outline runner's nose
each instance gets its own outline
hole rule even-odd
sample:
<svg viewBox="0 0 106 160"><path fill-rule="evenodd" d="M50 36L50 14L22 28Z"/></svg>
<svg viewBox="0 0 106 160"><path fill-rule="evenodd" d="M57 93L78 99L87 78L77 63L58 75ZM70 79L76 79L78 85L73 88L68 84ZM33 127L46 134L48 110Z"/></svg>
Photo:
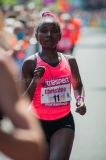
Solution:
<svg viewBox="0 0 106 160"><path fill-rule="evenodd" d="M47 35L47 37L52 37L52 33L50 32L48 32Z"/></svg>

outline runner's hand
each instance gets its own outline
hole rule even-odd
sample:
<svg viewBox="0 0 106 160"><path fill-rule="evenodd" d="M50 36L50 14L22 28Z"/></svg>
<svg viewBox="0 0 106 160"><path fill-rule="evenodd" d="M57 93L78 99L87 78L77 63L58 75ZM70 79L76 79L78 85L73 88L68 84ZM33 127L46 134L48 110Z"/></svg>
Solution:
<svg viewBox="0 0 106 160"><path fill-rule="evenodd" d="M44 66L40 66L36 68L35 67L33 78L36 82L37 84L42 76L43 76L45 71L45 67Z"/></svg>
<svg viewBox="0 0 106 160"><path fill-rule="evenodd" d="M76 107L77 105L76 112L79 113L80 115L84 115L86 112L86 107L84 103L85 102L79 101L77 102L76 103Z"/></svg>

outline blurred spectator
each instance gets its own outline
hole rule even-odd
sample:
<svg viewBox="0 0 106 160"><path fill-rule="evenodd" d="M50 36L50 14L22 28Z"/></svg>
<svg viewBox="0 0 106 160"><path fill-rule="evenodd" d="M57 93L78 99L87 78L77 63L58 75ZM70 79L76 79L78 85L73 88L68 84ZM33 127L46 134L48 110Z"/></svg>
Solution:
<svg viewBox="0 0 106 160"><path fill-rule="evenodd" d="M0 25L0 47L2 50L3 52L3 49L7 51L9 51L5 53L8 54L10 56L11 55L12 57L13 51L13 44L15 40L16 42L16 38L14 34L8 31L8 28L6 31L5 27L4 18L4 14L2 10L1 8L0 11L0 20L1 18Z"/></svg>
<svg viewBox="0 0 106 160"><path fill-rule="evenodd" d="M74 27L74 32L72 40L72 44L73 44L71 48L71 53L73 53L74 48L76 44L80 37L80 32L82 24L82 21L78 18L74 16L72 16L70 21L71 25L72 23Z"/></svg>
<svg viewBox="0 0 106 160"><path fill-rule="evenodd" d="M41 13L45 11L50 11L50 7L46 6L45 5L44 9L42 5L40 9L36 8L36 5L32 2L27 4L29 5L24 5L20 4L13 7L7 6L3 6L4 11L3 13L1 9L0 12L0 35L2 39L2 40L0 40L4 46L8 51L8 46L5 45L10 44L10 45L14 51L13 54L12 54L20 68L21 68L24 58L31 55L40 50L40 47L37 42L35 38L34 31L37 21L41 18ZM68 9L68 5L63 5L67 2L59 1L65 8L65 9L62 13L62 10L58 10L57 13L53 13L58 16L57 17L60 22L61 22L62 30L62 39L66 38L64 42L64 40L59 42L58 46L58 50L64 52L64 50L69 53L72 54L75 46L80 37L80 33L81 27L99 27L106 28L106 12L105 8L100 10L77 10L77 8L73 8L75 9L69 11ZM67 20L63 20L61 19L63 15L69 15L65 17L68 19ZM68 44L68 48L62 48L61 47L61 43L66 47L67 47ZM7 43L2 42L7 41ZM74 15L75 16L70 16L70 15ZM71 22L69 24L68 20L69 21ZM52 11L52 13L54 12L56 11ZM8 35L8 36L5 35L9 34ZM5 39L4 41L3 38Z"/></svg>
<svg viewBox="0 0 106 160"><path fill-rule="evenodd" d="M71 16L67 13L65 13L60 16L61 26L61 32L62 34L61 39L58 43L57 47L58 51L66 54L71 54L71 49L73 45L73 40L72 42L73 38L74 31L74 27L70 22Z"/></svg>
<svg viewBox="0 0 106 160"><path fill-rule="evenodd" d="M58 44L57 46L58 50L59 51L63 53L64 53L68 52L66 53L71 54L73 53L73 48L74 50L75 45L79 39L80 35L81 25L82 27L82 20L81 22L80 18L76 17L72 15L72 16L68 13L64 13L60 15L61 29L62 35L61 39Z"/></svg>

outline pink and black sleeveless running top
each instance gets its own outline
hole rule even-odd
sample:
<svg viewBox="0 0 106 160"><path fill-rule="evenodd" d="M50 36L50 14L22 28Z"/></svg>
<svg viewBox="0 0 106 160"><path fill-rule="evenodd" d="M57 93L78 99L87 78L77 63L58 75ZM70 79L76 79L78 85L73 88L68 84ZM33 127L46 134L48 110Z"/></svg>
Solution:
<svg viewBox="0 0 106 160"><path fill-rule="evenodd" d="M71 92L72 75L71 72L70 67L65 57L61 54L60 53L61 59L58 65L55 67L50 66L49 64L43 61L40 57L38 53L36 54L37 62L36 67L41 66L45 66L46 69L44 74L42 78L40 80L36 87L35 93L34 94L33 99L31 103L30 109L35 116L40 119L45 120L55 120L63 117L67 115L70 111Z"/></svg>

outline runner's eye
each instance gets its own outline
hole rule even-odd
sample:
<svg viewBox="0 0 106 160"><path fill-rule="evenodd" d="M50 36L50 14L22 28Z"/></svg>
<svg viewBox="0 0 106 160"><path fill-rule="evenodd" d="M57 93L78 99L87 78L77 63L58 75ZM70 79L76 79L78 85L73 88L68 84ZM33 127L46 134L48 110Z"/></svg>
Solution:
<svg viewBox="0 0 106 160"><path fill-rule="evenodd" d="M57 29L53 29L52 32L53 33L57 33L59 31Z"/></svg>
<svg viewBox="0 0 106 160"><path fill-rule="evenodd" d="M43 33L47 33L47 30L45 29L40 31Z"/></svg>

